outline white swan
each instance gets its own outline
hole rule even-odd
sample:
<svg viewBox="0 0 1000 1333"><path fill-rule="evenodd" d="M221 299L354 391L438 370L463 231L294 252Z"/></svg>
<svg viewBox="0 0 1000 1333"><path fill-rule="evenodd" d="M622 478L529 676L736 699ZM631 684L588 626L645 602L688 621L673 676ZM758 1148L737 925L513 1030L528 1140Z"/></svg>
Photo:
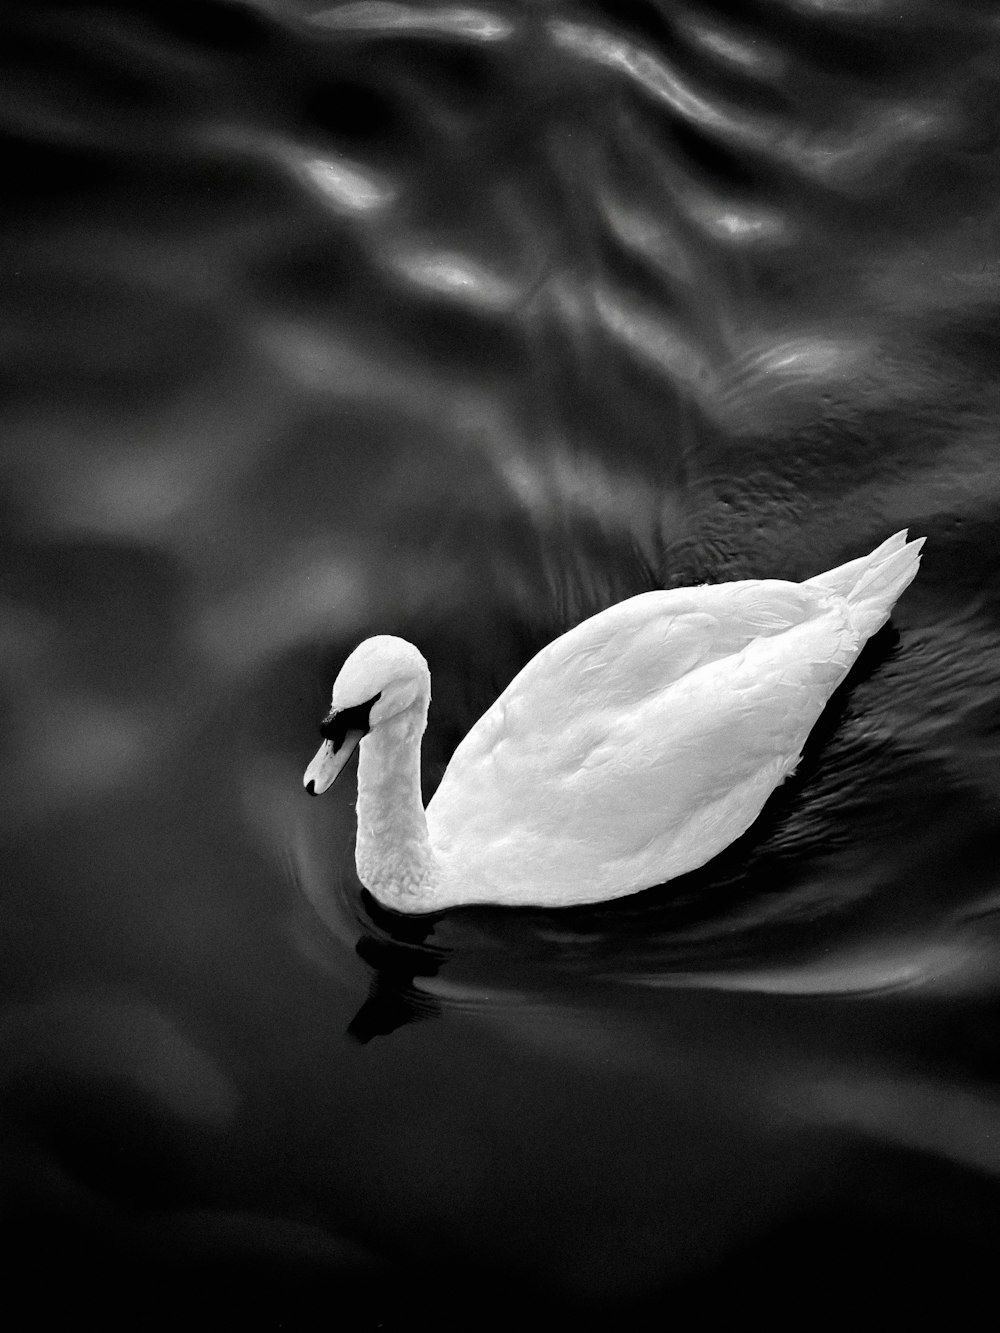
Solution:
<svg viewBox="0 0 1000 1333"><path fill-rule="evenodd" d="M413 914L471 903L560 906L612 899L664 882L704 864L750 827L775 787L793 771L805 741L831 694L917 572L923 539L908 543L905 529L862 558L805 581L753 580L640 594L597 614L550 643L527 664L459 745L425 813L420 789L420 747L431 695L427 662L410 642L391 636L370 637L350 654L335 681L323 744L306 771L303 784L313 795L327 790L359 743L356 861L361 882L386 906Z"/></svg>

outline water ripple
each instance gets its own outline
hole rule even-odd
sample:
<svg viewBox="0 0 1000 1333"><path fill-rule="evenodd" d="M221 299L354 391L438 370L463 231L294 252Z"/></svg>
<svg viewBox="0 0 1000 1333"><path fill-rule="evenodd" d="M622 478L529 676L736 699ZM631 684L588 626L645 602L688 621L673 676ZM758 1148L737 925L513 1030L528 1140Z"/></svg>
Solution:
<svg viewBox="0 0 1000 1333"><path fill-rule="evenodd" d="M177 1139L177 1223L210 1253L241 1251L259 1205L263 1251L327 1253L344 1212L373 1245L407 1257L436 1301L466 1271L511 1275L677 1302L662 1286L822 1202L830 1180L854 1202L858 1144L885 1169L934 1160L929 1213L950 1165L995 1177L996 838L1000 820L997 573L998 23L991 5L847 0L653 4L155 3L82 10L6 6L0 18L7 172L2 415L5 887L0 1114L79 1088L122 1088ZM362 634L402 632L427 654L435 684L422 776L431 793L459 739L533 652L570 624L633 592L725 578L806 576L850 558L906 524L928 539L922 573L825 716L801 764L752 831L702 872L629 899L570 912L467 910L401 923L368 902L354 874L351 778L324 802L305 801L299 780L337 665ZM233 1158L216 1227L203 1209L199 1134ZM787 1283L788 1240L768 1239L758 1258ZM119 1107L92 1131L115 1153ZM57 1082L24 1092L40 1066Z"/></svg>
<svg viewBox="0 0 1000 1333"><path fill-rule="evenodd" d="M501 41L510 36L515 26L510 20L484 10L458 7L420 7L381 0L363 0L359 3L349 3L310 15L309 22L317 28L338 33L355 33L367 35L385 34L392 36L407 34L483 42Z"/></svg>

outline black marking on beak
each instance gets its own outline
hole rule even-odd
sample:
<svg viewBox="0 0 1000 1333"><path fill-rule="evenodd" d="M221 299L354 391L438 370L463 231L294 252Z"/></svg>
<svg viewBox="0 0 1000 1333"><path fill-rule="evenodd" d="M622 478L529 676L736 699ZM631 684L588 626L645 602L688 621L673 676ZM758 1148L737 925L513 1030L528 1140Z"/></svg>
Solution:
<svg viewBox="0 0 1000 1333"><path fill-rule="evenodd" d="M333 753L337 753L341 747L348 732L355 731L365 735L370 729L369 713L371 709L381 696L380 692L365 703L340 710L331 710L320 726L320 734L326 740L332 743Z"/></svg>
<svg viewBox="0 0 1000 1333"><path fill-rule="evenodd" d="M306 787L306 791L307 791L309 795L314 796L317 794L315 790L315 784L313 780L310 780Z"/></svg>

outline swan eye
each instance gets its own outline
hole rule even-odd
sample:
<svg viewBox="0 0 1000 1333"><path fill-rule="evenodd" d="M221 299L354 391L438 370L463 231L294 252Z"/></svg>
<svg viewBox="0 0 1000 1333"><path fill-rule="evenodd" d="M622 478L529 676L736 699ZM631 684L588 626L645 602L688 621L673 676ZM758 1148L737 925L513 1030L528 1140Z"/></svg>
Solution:
<svg viewBox="0 0 1000 1333"><path fill-rule="evenodd" d="M320 725L320 733L323 738L332 743L334 753L338 752L348 732L354 731L366 734L370 728L369 714L371 709L381 696L380 692L365 703L340 710L332 710Z"/></svg>

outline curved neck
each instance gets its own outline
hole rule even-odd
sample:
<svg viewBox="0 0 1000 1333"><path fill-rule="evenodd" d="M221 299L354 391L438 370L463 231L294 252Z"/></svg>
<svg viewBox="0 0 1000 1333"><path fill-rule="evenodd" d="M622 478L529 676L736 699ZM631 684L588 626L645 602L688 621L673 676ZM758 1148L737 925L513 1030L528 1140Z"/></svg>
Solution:
<svg viewBox="0 0 1000 1333"><path fill-rule="evenodd" d="M360 743L358 777L356 865L361 882L384 905L408 912L423 910L422 899L432 899L441 874L430 844L421 791L420 750L429 700L425 697L389 720L374 727Z"/></svg>

